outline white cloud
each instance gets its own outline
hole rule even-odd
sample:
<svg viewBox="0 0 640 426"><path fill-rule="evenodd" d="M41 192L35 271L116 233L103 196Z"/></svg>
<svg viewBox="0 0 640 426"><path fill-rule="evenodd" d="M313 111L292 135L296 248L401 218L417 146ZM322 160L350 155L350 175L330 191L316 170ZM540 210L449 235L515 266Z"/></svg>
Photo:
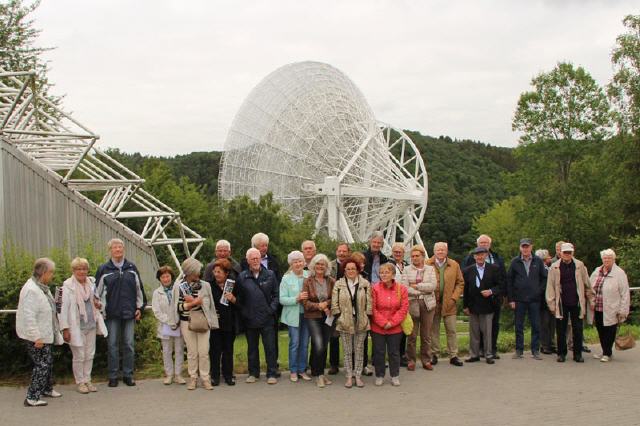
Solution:
<svg viewBox="0 0 640 426"><path fill-rule="evenodd" d="M511 131L511 119L516 101L534 75L551 68L562 59L584 66L603 85L611 76L609 56L624 15L634 11L636 4L630 1L553 2L475 1L245 1L100 1L58 0L44 2L36 12L36 26L42 29L41 45L58 47L49 53L56 92L66 94L65 105L81 121L103 136L100 145L160 155L222 149L230 123L246 95L267 74L283 64L304 60L316 60L330 63L345 72L363 91L379 120L427 134L477 139L497 145L514 146L518 137Z"/></svg>

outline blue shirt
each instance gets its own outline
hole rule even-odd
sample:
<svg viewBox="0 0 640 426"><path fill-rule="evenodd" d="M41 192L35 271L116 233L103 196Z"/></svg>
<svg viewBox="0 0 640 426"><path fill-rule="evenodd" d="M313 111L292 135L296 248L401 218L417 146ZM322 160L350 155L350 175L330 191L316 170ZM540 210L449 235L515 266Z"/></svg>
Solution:
<svg viewBox="0 0 640 426"><path fill-rule="evenodd" d="M476 287L479 288L480 288L481 281L484 275L485 269L485 265L480 266L477 264L476 263L477 273L478 273L476 277Z"/></svg>

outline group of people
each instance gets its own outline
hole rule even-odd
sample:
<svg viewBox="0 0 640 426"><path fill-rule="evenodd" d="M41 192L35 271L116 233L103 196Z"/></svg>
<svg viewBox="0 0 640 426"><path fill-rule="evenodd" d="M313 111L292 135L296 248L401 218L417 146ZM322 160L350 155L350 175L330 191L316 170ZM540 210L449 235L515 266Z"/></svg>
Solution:
<svg viewBox="0 0 640 426"><path fill-rule="evenodd" d="M400 386L400 367L415 371L418 359L423 369L433 370L440 357L440 326L444 323L449 361L456 368L465 365L458 355L456 328L459 300L469 320L470 342L468 364L484 358L487 364L495 364L501 311L505 298L515 315L516 344L515 359L523 358L525 316L531 324L531 354L534 359L557 351L557 361L564 362L571 346L575 362L583 362L583 319L595 321L603 353L597 356L603 362L610 361L617 327L628 316L630 300L626 273L615 262L615 253L610 248L601 252L602 264L589 276L583 263L574 257L573 244L559 241L553 260L546 249L533 253L531 239L520 240L520 251L507 268L502 258L491 250L491 237L481 234L473 251L460 264L448 256L447 242L436 242L429 258L424 247L416 244L406 253L403 243L392 244L390 259L383 252L384 234L375 231L364 252L352 252L349 244L339 243L334 261L319 253L311 239L287 255L288 270L281 275L276 258L269 252L269 237L263 233L255 234L241 263L232 258L230 242L222 239L216 243L214 259L205 266L193 257L182 262L180 276L169 266L160 267L156 275L159 285L152 294L152 309L157 321L157 335L161 342L165 375L164 384L186 384L191 391L200 383L208 391L224 382L231 387L236 384L233 365L235 336L244 331L247 338L248 384L260 380L259 342L263 345L266 364L266 383L275 385L280 377L278 331L281 323L288 328L289 379L293 382L314 380L320 389L333 383L329 377L339 371L339 346L342 346L346 388L366 386L361 376L375 375L375 385L383 386L387 368L392 386ZM52 385L52 345L66 343L71 347L73 372L80 394L97 391L90 378L97 334L107 337L109 386L117 387L120 379L128 386L134 386L134 326L144 312L147 300L137 267L125 257L124 242L113 238L108 244L110 259L98 268L95 278L88 276L89 262L80 257L71 261L72 276L64 282L59 305L49 289L56 265L47 257L35 261L33 275L22 287L16 320L17 335L24 340L34 367L24 406L42 406L48 403L41 397L61 397ZM187 350L187 380L182 375L185 345ZM368 365L369 335L372 343L372 372ZM557 347L553 347L553 332L557 335ZM331 364L326 375L327 353Z"/></svg>

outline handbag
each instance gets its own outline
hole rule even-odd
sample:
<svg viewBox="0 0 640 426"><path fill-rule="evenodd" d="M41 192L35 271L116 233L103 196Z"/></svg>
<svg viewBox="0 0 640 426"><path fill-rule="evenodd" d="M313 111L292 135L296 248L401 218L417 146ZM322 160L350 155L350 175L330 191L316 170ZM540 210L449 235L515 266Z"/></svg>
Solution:
<svg viewBox="0 0 640 426"><path fill-rule="evenodd" d="M635 347L636 343L634 338L630 331L625 335L621 336L617 336L615 339L615 346L617 350L627 350L632 348Z"/></svg>
<svg viewBox="0 0 640 426"><path fill-rule="evenodd" d="M406 335L411 335L413 331L414 324L410 314L408 311L407 314L400 324L403 332ZM401 304L401 293L400 288L398 284L396 284L397 288L397 293L398 299Z"/></svg>
<svg viewBox="0 0 640 426"><path fill-rule="evenodd" d="M193 310L189 312L189 322L188 327L190 331L196 332L200 333L208 331L210 328L208 322L204 313L202 309L197 310Z"/></svg>

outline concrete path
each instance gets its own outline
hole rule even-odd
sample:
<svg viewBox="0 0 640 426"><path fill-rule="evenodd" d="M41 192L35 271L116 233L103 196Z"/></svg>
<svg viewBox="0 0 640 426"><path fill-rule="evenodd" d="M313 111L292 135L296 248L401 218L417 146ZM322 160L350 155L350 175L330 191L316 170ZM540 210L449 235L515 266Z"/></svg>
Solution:
<svg viewBox="0 0 640 426"><path fill-rule="evenodd" d="M614 361L604 364L586 354L584 365L570 360L563 364L557 363L554 356L546 356L541 362L528 357L522 360L512 360L510 354L503 354L502 359L491 365L481 362L458 368L441 361L432 372L401 370L402 385L396 389L387 382L381 387L374 387L372 378L366 378L365 389L346 389L342 386L344 375L334 376L334 384L320 390L312 383L291 383L284 377L278 385L268 386L264 379L252 385L243 383L244 376L240 376L236 387L221 386L212 391L203 390L187 391L183 385L164 386L160 380L139 381L135 388L120 387L113 389L101 383L97 394L79 395L71 385L57 388L65 395L42 408L26 408L22 406L25 388L0 387L0 425L137 425L324 425L394 426L399 425L518 425L523 424L570 425L639 425L640 418L640 349L636 348L625 352L614 352Z"/></svg>

